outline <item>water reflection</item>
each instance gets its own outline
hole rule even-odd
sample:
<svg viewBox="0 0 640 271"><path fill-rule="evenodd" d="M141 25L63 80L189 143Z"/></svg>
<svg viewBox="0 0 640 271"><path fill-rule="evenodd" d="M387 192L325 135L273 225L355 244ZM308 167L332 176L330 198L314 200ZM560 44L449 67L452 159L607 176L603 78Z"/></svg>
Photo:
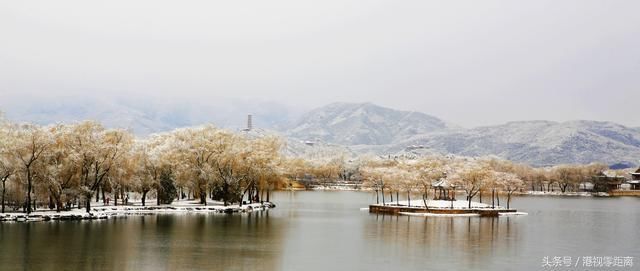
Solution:
<svg viewBox="0 0 640 271"><path fill-rule="evenodd" d="M282 244L283 234L278 219L272 219L267 212L256 213L241 215L167 215L136 217L103 221L86 221L21 224L23 223L0 224L0 261L3 269L54 270L232 270L278 270L280 265L279 258L275 253Z"/></svg>
<svg viewBox="0 0 640 271"><path fill-rule="evenodd" d="M269 211L238 215L189 214L134 217L114 220L0 224L0 270L307 270L540 270L540 262L543 256L640 256L640 232L636 228L640 221L640 198L516 198L513 203L519 210L529 212L530 216L489 218L470 217L460 218L395 216L372 214L358 209L376 200L370 193L352 192L274 192L278 208Z"/></svg>
<svg viewBox="0 0 640 271"><path fill-rule="evenodd" d="M396 250L390 250L392 254L388 256L414 259L423 264L427 263L431 267L437 268L455 265L463 263L465 268L478 268L489 263L488 259L494 254L499 254L504 256L517 255L522 236L514 218L502 217L496 218L460 217L453 218L441 217L423 217L397 216L381 214L370 214L370 223L364 224L365 228L363 232L365 238L371 240L378 239L374 245L387 246L391 244L402 244L402 249Z"/></svg>

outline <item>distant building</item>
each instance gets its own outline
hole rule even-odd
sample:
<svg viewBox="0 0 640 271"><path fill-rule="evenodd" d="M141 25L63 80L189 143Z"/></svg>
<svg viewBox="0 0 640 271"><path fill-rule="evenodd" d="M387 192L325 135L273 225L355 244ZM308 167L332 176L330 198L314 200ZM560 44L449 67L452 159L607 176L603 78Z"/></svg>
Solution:
<svg viewBox="0 0 640 271"><path fill-rule="evenodd" d="M621 189L621 186L628 180L623 176L617 175L617 173L613 171L602 171L594 176L593 177L593 189L597 192L607 192Z"/></svg>
<svg viewBox="0 0 640 271"><path fill-rule="evenodd" d="M631 180L628 181L631 187L630 189L633 190L640 190L640 166L635 172L631 172L630 174L631 176Z"/></svg>
<svg viewBox="0 0 640 271"><path fill-rule="evenodd" d="M445 176L431 185L434 190L434 200L455 200L455 186L452 186Z"/></svg>
<svg viewBox="0 0 640 271"><path fill-rule="evenodd" d="M247 119L246 128L242 130L245 131L251 131L253 128L252 119L252 115L250 114L247 115Z"/></svg>

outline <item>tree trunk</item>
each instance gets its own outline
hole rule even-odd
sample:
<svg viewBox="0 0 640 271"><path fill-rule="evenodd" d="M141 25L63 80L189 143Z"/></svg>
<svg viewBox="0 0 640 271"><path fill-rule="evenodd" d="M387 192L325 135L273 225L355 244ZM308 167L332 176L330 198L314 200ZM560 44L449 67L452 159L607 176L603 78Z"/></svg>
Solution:
<svg viewBox="0 0 640 271"><path fill-rule="evenodd" d="M270 202L270 191L268 187L267 186L266 195L266 201L269 202Z"/></svg>
<svg viewBox="0 0 640 271"><path fill-rule="evenodd" d="M492 189L492 208L495 209L495 189Z"/></svg>
<svg viewBox="0 0 640 271"><path fill-rule="evenodd" d="M86 198L86 206L85 206L87 214L88 213L90 213L91 206L90 208L91 202L91 195L88 195Z"/></svg>
<svg viewBox="0 0 640 271"><path fill-rule="evenodd" d="M32 209L31 204L31 200L32 182L32 178L30 170L30 168L27 168L27 182L28 180L27 189L26 210L27 215L28 214L31 213Z"/></svg>
<svg viewBox="0 0 640 271"><path fill-rule="evenodd" d="M427 200L426 202L427 195L426 195L423 193L422 195L423 201L425 208L426 209L428 210Z"/></svg>
<svg viewBox="0 0 640 271"><path fill-rule="evenodd" d="M63 203L61 201L59 197L56 200L56 212L59 213L61 212L62 206Z"/></svg>
<svg viewBox="0 0 640 271"><path fill-rule="evenodd" d="M507 209L508 209L510 208L510 204L511 194L509 191L507 201Z"/></svg>
<svg viewBox="0 0 640 271"><path fill-rule="evenodd" d="M429 210L429 208L427 204L427 201L429 196L428 194L429 188L425 188L425 198L423 200L425 205L425 209Z"/></svg>
<svg viewBox="0 0 640 271"><path fill-rule="evenodd" d="M225 180L223 184L223 202L224 206L228 206L228 197L229 185Z"/></svg>
<svg viewBox="0 0 640 271"><path fill-rule="evenodd" d="M204 190L200 192L200 204L202 204L206 206L206 190L205 192Z"/></svg>
<svg viewBox="0 0 640 271"><path fill-rule="evenodd" d="M480 190L479 193L479 203L482 203L482 190Z"/></svg>
<svg viewBox="0 0 640 271"><path fill-rule="evenodd" d="M103 200L103 205L107 205L105 194L105 190L103 186L101 190L102 202Z"/></svg>
<svg viewBox="0 0 640 271"><path fill-rule="evenodd" d="M1 206L1 213L5 213L5 194L6 188L5 184L6 180L5 178L2 183L2 189Z"/></svg>
<svg viewBox="0 0 640 271"><path fill-rule="evenodd" d="M399 191L396 191L396 198L397 204L395 205L399 205L400 198L399 197Z"/></svg>
<svg viewBox="0 0 640 271"><path fill-rule="evenodd" d="M148 192L149 191L144 191L143 189L142 198L142 206L147 206L145 205L146 203L146 196Z"/></svg>
<svg viewBox="0 0 640 271"><path fill-rule="evenodd" d="M386 205L385 200L384 188L382 186L381 190L382 198L383 206L384 206Z"/></svg>
<svg viewBox="0 0 640 271"><path fill-rule="evenodd" d="M99 185L96 189L96 203L100 202L99 201L100 191L101 190Z"/></svg>
<svg viewBox="0 0 640 271"><path fill-rule="evenodd" d="M408 190L407 195L408 203L408 207L411 207L410 202L410 193Z"/></svg>
<svg viewBox="0 0 640 271"><path fill-rule="evenodd" d="M376 188L375 193L376 191L376 204L379 204L379 192ZM4 194L4 189L3 192Z"/></svg>

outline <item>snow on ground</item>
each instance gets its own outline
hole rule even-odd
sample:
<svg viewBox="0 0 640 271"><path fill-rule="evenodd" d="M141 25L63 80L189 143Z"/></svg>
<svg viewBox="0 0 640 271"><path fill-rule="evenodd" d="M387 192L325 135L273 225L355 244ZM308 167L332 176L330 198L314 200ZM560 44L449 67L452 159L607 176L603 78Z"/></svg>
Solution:
<svg viewBox="0 0 640 271"><path fill-rule="evenodd" d="M429 217L480 217L480 214L475 213L463 214L446 214L426 213L417 213L403 212L399 212L400 215L412 216Z"/></svg>
<svg viewBox="0 0 640 271"><path fill-rule="evenodd" d="M428 200L427 204L429 208L437 208L450 209L452 205L454 209L468 209L469 202L465 200L456 200L452 201L444 200ZM480 203L472 201L471 204L471 208L492 208L491 204ZM386 205L389 206L408 206L408 201L401 201L397 202L387 202ZM412 207L424 207L424 202L421 200L411 200L410 205ZM504 207L498 206L496 203L495 209L504 209Z"/></svg>
<svg viewBox="0 0 640 271"><path fill-rule="evenodd" d="M528 213L524 212L505 212L503 213L499 213L499 216L515 216L528 215Z"/></svg>
<svg viewBox="0 0 640 271"><path fill-rule="evenodd" d="M31 221L56 220L104 219L112 217L138 215L144 215L170 213L221 213L250 212L256 210L266 210L276 206L269 202L238 205L230 205L226 206L221 202L208 200L206 206L199 203L199 200L183 200L175 201L169 205L156 205L154 200L152 200L143 207L140 201L129 201L129 205L103 205L102 202L96 203L92 202L91 212L87 213L85 208L80 209L76 208L59 212L47 209L39 209L28 215L21 212L8 212L0 215L0 221Z"/></svg>
<svg viewBox="0 0 640 271"><path fill-rule="evenodd" d="M581 196L588 197L596 195L594 196L609 196L609 194L604 192L593 193L591 192L567 192L555 191L551 192L541 191L529 191L525 193L522 195L543 196Z"/></svg>

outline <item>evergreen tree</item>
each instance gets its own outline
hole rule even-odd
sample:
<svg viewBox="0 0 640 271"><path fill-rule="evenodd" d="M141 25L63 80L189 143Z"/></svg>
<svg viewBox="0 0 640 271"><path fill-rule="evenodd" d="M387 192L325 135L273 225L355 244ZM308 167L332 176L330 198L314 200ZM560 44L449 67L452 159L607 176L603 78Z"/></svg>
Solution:
<svg viewBox="0 0 640 271"><path fill-rule="evenodd" d="M158 190L158 198L160 204L171 204L178 195L173 176L172 172L169 170L162 170L160 178L160 186Z"/></svg>

